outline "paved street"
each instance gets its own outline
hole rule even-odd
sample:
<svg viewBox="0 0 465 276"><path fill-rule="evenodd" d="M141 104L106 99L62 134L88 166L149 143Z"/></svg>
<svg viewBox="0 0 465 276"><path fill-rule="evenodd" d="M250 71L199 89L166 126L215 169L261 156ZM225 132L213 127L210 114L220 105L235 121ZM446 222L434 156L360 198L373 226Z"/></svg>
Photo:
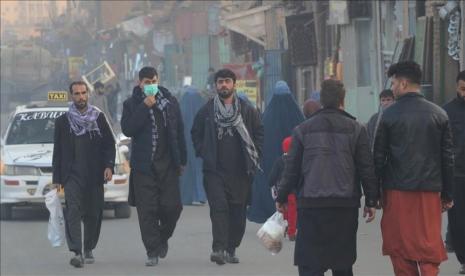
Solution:
<svg viewBox="0 0 465 276"><path fill-rule="evenodd" d="M87 265L82 269L73 268L68 263L71 254L66 247L52 248L46 237L48 213L45 209L41 210L17 210L14 214L15 220L1 222L1 275L161 275L297 275L297 270L292 264L293 243L287 241L281 253L275 256L270 255L259 242L255 235L260 225L249 222L244 240L237 253L242 262L236 265L230 264L219 266L209 261L211 237L208 207L186 206L174 235L171 240L167 259L162 259L157 267L144 267L145 254L141 240L135 209L130 219L114 219L111 212L106 213L103 223L100 242L94 253L96 260L95 264ZM378 219L370 225L361 220L358 235L358 247L359 255L355 268L355 275L393 275L389 259L380 255L381 240ZM441 266L441 275L457 275L458 267L455 255L449 254L450 259Z"/></svg>

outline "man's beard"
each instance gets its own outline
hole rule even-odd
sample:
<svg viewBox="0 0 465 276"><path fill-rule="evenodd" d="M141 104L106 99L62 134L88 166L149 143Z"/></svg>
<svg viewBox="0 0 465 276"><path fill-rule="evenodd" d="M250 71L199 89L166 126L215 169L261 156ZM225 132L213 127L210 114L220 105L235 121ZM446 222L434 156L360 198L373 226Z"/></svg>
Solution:
<svg viewBox="0 0 465 276"><path fill-rule="evenodd" d="M224 89L218 91L218 94L220 98L225 99L229 98L234 92L234 90Z"/></svg>
<svg viewBox="0 0 465 276"><path fill-rule="evenodd" d="M86 109L87 105L87 102L85 101L81 102L76 102L75 104L78 110L82 110Z"/></svg>

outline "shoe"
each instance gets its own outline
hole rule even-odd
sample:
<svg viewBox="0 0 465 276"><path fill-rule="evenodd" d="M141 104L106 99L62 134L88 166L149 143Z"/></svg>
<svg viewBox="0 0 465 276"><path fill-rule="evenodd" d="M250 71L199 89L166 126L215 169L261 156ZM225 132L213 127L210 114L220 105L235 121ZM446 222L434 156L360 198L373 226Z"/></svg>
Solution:
<svg viewBox="0 0 465 276"><path fill-rule="evenodd" d="M234 251L230 252L227 251L225 255L225 261L228 263L235 264L239 263L239 258L236 256Z"/></svg>
<svg viewBox="0 0 465 276"><path fill-rule="evenodd" d="M465 264L463 264L462 263L461 268L459 272L459 274L465 275Z"/></svg>
<svg viewBox="0 0 465 276"><path fill-rule="evenodd" d="M223 265L225 264L225 260L224 251L215 251L211 253L210 260L213 262L217 262L215 263L219 265Z"/></svg>
<svg viewBox="0 0 465 276"><path fill-rule="evenodd" d="M148 257L148 258L145 263L146 266L154 266L158 265L158 257Z"/></svg>
<svg viewBox="0 0 465 276"><path fill-rule="evenodd" d="M168 244L169 243L165 242L160 246L159 253L159 257L161 258L165 258L167 254L168 250Z"/></svg>
<svg viewBox="0 0 465 276"><path fill-rule="evenodd" d="M82 254L76 254L72 259L71 257L70 264L73 266L77 268L80 268L84 266L84 260L82 256Z"/></svg>
<svg viewBox="0 0 465 276"><path fill-rule="evenodd" d="M92 253L92 251L85 251L84 254L84 263L87 264L93 264L95 261L94 257Z"/></svg>

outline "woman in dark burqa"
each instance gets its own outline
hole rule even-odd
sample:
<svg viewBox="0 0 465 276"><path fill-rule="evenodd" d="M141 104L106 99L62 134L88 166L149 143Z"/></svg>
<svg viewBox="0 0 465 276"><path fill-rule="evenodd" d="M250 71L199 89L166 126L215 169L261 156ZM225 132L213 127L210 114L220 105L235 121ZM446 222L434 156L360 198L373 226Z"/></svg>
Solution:
<svg viewBox="0 0 465 276"><path fill-rule="evenodd" d="M283 139L291 135L293 129L299 124L304 121L304 117L289 88L285 81L278 81L275 86L272 97L263 115L264 133L264 142L262 164L263 172L257 173L253 188L252 199L252 203L248 211L248 219L253 222L262 223L276 211L275 204L272 198L269 183L269 175L275 160L279 158L282 154L281 144Z"/></svg>
<svg viewBox="0 0 465 276"><path fill-rule="evenodd" d="M195 154L193 146L191 142L186 142L187 150L187 164L183 174L180 179L181 187L181 197L183 205L200 204L206 203L206 197L203 185L202 162L200 158L195 157ZM186 141L192 141L191 136L191 130L194 118L200 108L204 105L206 101L200 94L197 89L191 86L186 86L184 89L185 92L180 101L181 110L184 123L184 132Z"/></svg>

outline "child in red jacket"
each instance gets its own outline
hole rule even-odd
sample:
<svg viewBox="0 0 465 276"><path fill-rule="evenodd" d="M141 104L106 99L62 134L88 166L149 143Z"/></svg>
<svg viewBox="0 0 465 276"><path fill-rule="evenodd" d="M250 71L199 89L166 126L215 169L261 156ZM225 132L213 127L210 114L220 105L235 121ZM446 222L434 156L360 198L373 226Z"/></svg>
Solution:
<svg viewBox="0 0 465 276"><path fill-rule="evenodd" d="M269 183L272 191L273 200L276 198L277 184L281 179L282 173L284 169L284 158L287 154L290 148L292 137L288 137L283 140L282 145L283 155L276 160L272 168L270 175L270 179ZM288 222L287 234L290 241L295 241L296 233L297 212L296 199L295 192L289 194L288 198L287 211L284 215L284 217Z"/></svg>

